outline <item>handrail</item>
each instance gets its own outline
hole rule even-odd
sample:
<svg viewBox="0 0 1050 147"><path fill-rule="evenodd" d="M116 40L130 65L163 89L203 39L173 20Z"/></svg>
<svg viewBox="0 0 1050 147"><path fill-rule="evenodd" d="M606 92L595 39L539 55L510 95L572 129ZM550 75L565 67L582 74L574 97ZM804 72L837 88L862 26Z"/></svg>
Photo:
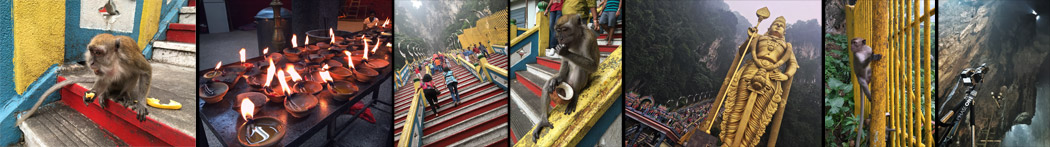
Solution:
<svg viewBox="0 0 1050 147"><path fill-rule="evenodd" d="M415 88L415 93L410 104L410 107L406 117L406 125L402 129L398 147L418 146L422 146L422 140L423 120L425 110L420 110L426 106L420 106L423 104L420 100L421 95L421 91L418 86L418 81L417 84L413 84Z"/></svg>

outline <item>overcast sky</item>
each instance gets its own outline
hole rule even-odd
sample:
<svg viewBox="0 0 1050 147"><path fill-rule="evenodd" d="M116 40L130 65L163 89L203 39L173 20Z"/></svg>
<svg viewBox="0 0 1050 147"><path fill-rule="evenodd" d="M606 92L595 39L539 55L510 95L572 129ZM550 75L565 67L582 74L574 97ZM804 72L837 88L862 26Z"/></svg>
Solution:
<svg viewBox="0 0 1050 147"><path fill-rule="evenodd" d="M820 0L792 0L770 1L740 0L725 0L731 11L735 11L744 16L751 25L756 25L758 17L754 14L759 8L768 7L770 13L770 17L763 21L759 26L759 33L765 33L776 17L783 16L785 17L787 23L791 24L801 20L817 19L819 23L823 24L821 19L822 11L822 4Z"/></svg>

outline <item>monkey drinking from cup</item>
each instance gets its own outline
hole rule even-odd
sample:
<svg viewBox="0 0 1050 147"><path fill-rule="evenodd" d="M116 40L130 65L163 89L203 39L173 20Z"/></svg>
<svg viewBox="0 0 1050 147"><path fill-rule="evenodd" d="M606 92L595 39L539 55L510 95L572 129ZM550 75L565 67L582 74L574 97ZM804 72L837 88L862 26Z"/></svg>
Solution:
<svg viewBox="0 0 1050 147"><path fill-rule="evenodd" d="M562 56L560 69L556 76L555 75L542 86L543 90L541 98L542 102L547 104L550 100L550 93L557 91L559 94L564 92L557 90L557 86L564 82L570 86L573 92L578 93L587 88L590 81L589 78L590 74L596 71L598 67L599 57L599 51L597 47L597 35L586 27L585 22L580 20L580 15L570 15L559 18L555 26L557 37L559 44L555 49L557 54ZM541 121L534 126L533 139L539 139L541 130L548 127L553 127L548 120L550 108L545 106L545 110L542 114ZM573 94L567 105L565 113L567 115L573 113L579 98L579 94Z"/></svg>
<svg viewBox="0 0 1050 147"><path fill-rule="evenodd" d="M869 65L873 61L879 60L882 56L879 54L874 54L871 48L866 45L866 40L862 38L858 37L851 40L851 50L854 54L854 63L853 70L862 89L864 96L868 98L868 101L872 101L870 89L868 85L872 74L872 71Z"/></svg>
<svg viewBox="0 0 1050 147"><path fill-rule="evenodd" d="M104 108L107 107L104 99L110 99L132 109L137 112L137 119L143 121L148 114L145 103L138 101L145 99L149 92L152 73L151 65L140 52L135 40L127 36L116 36L104 33L94 36L88 46L84 56L86 60L85 63L91 70L96 77L92 78L74 78L61 82L57 83L50 88L40 97L35 105L23 116L16 122L16 126L33 114L47 96L64 86L77 83L94 83L93 87L85 95L85 104L91 103L94 99L98 99L99 105Z"/></svg>

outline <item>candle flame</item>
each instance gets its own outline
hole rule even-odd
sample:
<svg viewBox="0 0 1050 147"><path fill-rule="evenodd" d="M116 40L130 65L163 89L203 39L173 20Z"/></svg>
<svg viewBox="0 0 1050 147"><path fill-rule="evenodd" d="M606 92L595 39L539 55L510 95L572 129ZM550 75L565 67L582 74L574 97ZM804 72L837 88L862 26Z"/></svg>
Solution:
<svg viewBox="0 0 1050 147"><path fill-rule="evenodd" d="M389 43L385 46L390 47L392 47L392 45L393 44Z"/></svg>
<svg viewBox="0 0 1050 147"><path fill-rule="evenodd" d="M242 118L247 121L248 120L253 118L254 108L254 103L249 100L249 98L244 98L246 99L243 99L240 106L241 106L240 111L241 109Z"/></svg>
<svg viewBox="0 0 1050 147"><path fill-rule="evenodd" d="M288 63L290 64L286 64L286 68L285 71L289 74L287 75L291 76L293 81L298 81L302 80L301 76L297 73L294 67L296 65Z"/></svg>
<svg viewBox="0 0 1050 147"><path fill-rule="evenodd" d="M289 88L288 85L288 83L283 79L285 71L283 70L281 70L281 71L277 73L278 79L278 81L281 86L283 93L284 91L287 96L290 96L292 93Z"/></svg>
<svg viewBox="0 0 1050 147"><path fill-rule="evenodd" d="M362 40L362 41L364 45L364 49L367 50L369 48L369 44L366 42L370 41L369 39L365 38L363 39Z"/></svg>
<svg viewBox="0 0 1050 147"><path fill-rule="evenodd" d="M331 78L329 71L328 73L328 68L329 68L328 64L324 64L323 68L322 66L322 71L319 72L320 77L325 81L328 82L334 81L332 77Z"/></svg>
<svg viewBox="0 0 1050 147"><path fill-rule="evenodd" d="M333 44L335 44L334 31L331 27L329 32L330 34L331 44L335 45Z"/></svg>
<svg viewBox="0 0 1050 147"><path fill-rule="evenodd" d="M297 46L296 39L297 41L296 37L297 38L295 34L294 33L291 39L293 49L294 48L298 47Z"/></svg>
<svg viewBox="0 0 1050 147"><path fill-rule="evenodd" d="M305 37L304 46L309 46L310 45L309 38L308 36L306 39Z"/></svg>
<svg viewBox="0 0 1050 147"><path fill-rule="evenodd" d="M241 47L240 50L240 63L245 63L245 48Z"/></svg>
<svg viewBox="0 0 1050 147"><path fill-rule="evenodd" d="M376 43L377 44L373 46L373 48L371 52L374 53L381 44L381 39L377 39Z"/></svg>
<svg viewBox="0 0 1050 147"><path fill-rule="evenodd" d="M267 47L266 49L265 47L263 51L264 57L266 53L267 55L268 51L269 48Z"/></svg>
<svg viewBox="0 0 1050 147"><path fill-rule="evenodd" d="M223 61L219 61L216 65L215 70L219 70L221 66L222 62Z"/></svg>
<svg viewBox="0 0 1050 147"><path fill-rule="evenodd" d="M389 23L390 19L389 20L389 16L385 21L383 25L383 27L387 27Z"/></svg>
<svg viewBox="0 0 1050 147"><path fill-rule="evenodd" d="M346 63L348 63L348 67L350 67L350 69L354 69L354 62L353 64L351 57L352 59L351 53L349 51L345 50L344 49L344 54L346 54L348 62Z"/></svg>
<svg viewBox="0 0 1050 147"><path fill-rule="evenodd" d="M276 71L275 72L276 68L275 65L272 59L273 58L267 58L270 66L267 68L267 72L266 77L263 77L266 79L264 85L265 87L269 87L272 80Z"/></svg>

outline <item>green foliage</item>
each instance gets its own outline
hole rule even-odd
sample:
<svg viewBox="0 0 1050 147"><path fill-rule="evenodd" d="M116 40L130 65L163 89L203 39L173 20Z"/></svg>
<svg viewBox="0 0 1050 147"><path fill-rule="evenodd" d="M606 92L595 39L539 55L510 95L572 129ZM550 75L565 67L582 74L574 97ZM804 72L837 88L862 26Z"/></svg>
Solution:
<svg viewBox="0 0 1050 147"><path fill-rule="evenodd" d="M840 48L829 47L824 53L824 80L826 83L824 90L824 107L825 111L824 120L824 127L825 133L824 142L833 146L848 146L850 140L855 139L858 134L863 138L865 133L858 133L856 130L859 118L853 115L853 110L854 106L853 99L852 84L849 83L851 70L849 66L849 58L845 46L847 42L845 35L839 35L825 34L825 44L831 44L839 46Z"/></svg>

